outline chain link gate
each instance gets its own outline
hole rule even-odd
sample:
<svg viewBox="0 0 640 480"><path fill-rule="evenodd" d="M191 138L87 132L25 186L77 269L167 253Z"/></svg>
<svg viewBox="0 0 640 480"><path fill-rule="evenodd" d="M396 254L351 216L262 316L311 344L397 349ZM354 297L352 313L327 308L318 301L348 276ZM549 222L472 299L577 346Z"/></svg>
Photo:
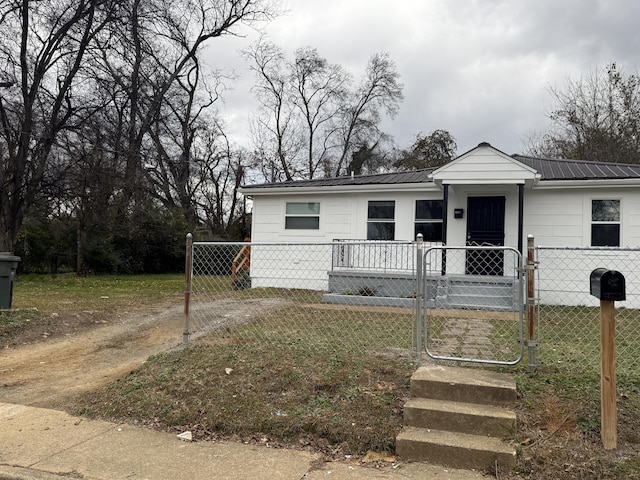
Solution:
<svg viewBox="0 0 640 480"><path fill-rule="evenodd" d="M524 350L523 332L524 322L524 282L522 255L515 248L494 246L443 246L431 247L425 250L419 245L416 277L418 285L418 299L416 303L416 328L418 355L423 351L431 358L438 360L503 365L514 365L522 361Z"/></svg>

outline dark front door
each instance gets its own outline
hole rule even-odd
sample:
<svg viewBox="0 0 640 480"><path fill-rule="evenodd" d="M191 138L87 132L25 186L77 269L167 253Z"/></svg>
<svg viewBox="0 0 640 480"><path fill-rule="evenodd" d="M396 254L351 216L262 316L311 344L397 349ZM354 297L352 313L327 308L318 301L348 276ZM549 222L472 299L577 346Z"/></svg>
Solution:
<svg viewBox="0 0 640 480"><path fill-rule="evenodd" d="M504 246L505 196L496 196L494 197L469 197L467 208L467 246ZM503 250L480 250L468 249L466 263L466 273L472 275L503 275Z"/></svg>

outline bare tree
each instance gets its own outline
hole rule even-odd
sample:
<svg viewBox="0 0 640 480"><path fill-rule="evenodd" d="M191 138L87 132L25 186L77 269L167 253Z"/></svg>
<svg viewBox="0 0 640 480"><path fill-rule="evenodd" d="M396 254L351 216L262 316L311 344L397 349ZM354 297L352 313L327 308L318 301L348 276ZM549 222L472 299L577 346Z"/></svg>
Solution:
<svg viewBox="0 0 640 480"><path fill-rule="evenodd" d="M215 136L210 133L219 130L217 122L207 111L214 103L218 97L214 90L201 88L202 82L200 66L196 58L185 78L179 77L174 86L165 97L160 116L149 131L149 135L153 142L155 152L148 155L145 167L150 188L150 194L154 196L167 208L181 210L188 224L195 226L200 223L196 206L196 194L201 186L201 181L197 175L197 165L200 159L194 157L195 143L206 141L215 141Z"/></svg>
<svg viewBox="0 0 640 480"><path fill-rule="evenodd" d="M305 176L310 179L314 177L319 166L329 162L330 150L334 147L336 127L343 102L348 92L350 77L343 68L335 64L329 64L327 60L319 56L316 48L299 48L295 53L294 62L289 67L294 94L292 98L293 103L300 112L304 125L304 140L306 148Z"/></svg>
<svg viewBox="0 0 640 480"><path fill-rule="evenodd" d="M243 150L233 149L227 138L220 130L211 133L216 137L206 141L201 142L196 150L196 154L200 167L200 177L202 187L197 196L198 206L204 213L205 221L211 232L218 236L228 236L234 224L241 217L245 215L244 208L240 209L240 200L239 189L244 179L247 155ZM241 232L244 237L247 232Z"/></svg>
<svg viewBox="0 0 640 480"><path fill-rule="evenodd" d="M56 149L65 157L65 161L58 166L59 174L55 175L56 181L44 186L44 192L52 192L51 198L57 198L75 218L76 232L76 273L85 274L89 269L86 258L90 232L107 238L114 221L110 207L122 182L121 166L111 153L111 143L113 128L110 124L110 119L115 117L113 110L106 107L100 114L91 117L78 128L71 131L65 131L60 135Z"/></svg>
<svg viewBox="0 0 640 480"><path fill-rule="evenodd" d="M343 109L343 119L341 123L341 152L333 174L337 176L343 173L346 160L357 147L366 144L367 140L378 142L381 136L378 126L381 120L383 112L393 118L397 112L403 97L403 86L398 82L399 78L395 65L388 55L379 53L373 55L369 61L365 76L355 94L351 95Z"/></svg>
<svg viewBox="0 0 640 480"><path fill-rule="evenodd" d="M252 127L253 141L256 146L254 154L258 164L263 170L264 177L270 181L285 180L292 180L299 170L296 159L302 147L299 126L296 122L294 114L295 108L291 98L289 75L284 63L285 59L282 50L272 43L260 41L242 53L251 61L251 68L256 73L257 83L252 89L261 105L260 113L254 117Z"/></svg>
<svg viewBox="0 0 640 480"><path fill-rule="evenodd" d="M240 24L252 23L270 18L269 4L263 0L185 0L169 3L163 0L129 0L126 20L108 41L112 44L114 37L121 45L120 51L125 52L119 59L111 53L103 57L111 76L120 82L129 95L127 99L130 113L126 138L126 171L122 199L123 208L127 208L136 192L138 183L142 179L145 162L141 154L145 140L150 135L154 124L162 117L164 105L171 90L177 84L184 86L200 78L198 59L201 49L209 40L232 33ZM104 45L103 50L109 49Z"/></svg>
<svg viewBox="0 0 640 480"><path fill-rule="evenodd" d="M124 168L117 200L120 216L128 213L145 182L144 165L153 145L151 133L166 112L167 100L175 84L189 85L203 46L212 39L234 33L243 24L250 24L270 18L273 11L268 0L125 0L1 0L0 5L0 26L4 34L0 44L0 218L0 250L12 250L25 215L41 191L44 176L49 167L51 153L62 131L78 127L98 111L99 105L94 105L94 96L111 99L114 127L108 151ZM183 172L176 171L175 179L183 183ZM183 187L181 204L186 204Z"/></svg>
<svg viewBox="0 0 640 480"><path fill-rule="evenodd" d="M640 163L640 77L636 74L626 74L613 63L606 67L596 71L577 81L568 80L566 86L562 89L553 88L550 91L556 106L550 113L551 126L548 131L533 135L528 140L528 152L533 155L603 161L630 163Z"/></svg>
<svg viewBox="0 0 640 480"><path fill-rule="evenodd" d="M384 54L373 55L369 61L365 75L356 89L352 88L352 78L341 66L330 63L319 55L316 49L308 47L295 50L294 61L288 62L281 48L267 42L260 42L245 54L250 59L257 78L254 90L263 107L256 117L254 141L257 147L254 153L265 170L265 179L278 180L276 168L284 173L284 179L313 178L318 175L331 176L345 174L351 154L364 146L378 143L385 137L379 128L383 113L394 116L402 99L402 85L398 83L399 76L392 61Z"/></svg>
<svg viewBox="0 0 640 480"><path fill-rule="evenodd" d="M51 150L59 133L74 124L82 121L87 112L87 105L77 105L80 88L77 81L85 56L94 39L115 14L117 2L93 0L8 0L0 3L0 26L4 33L0 51L0 60L7 78L3 83L8 86L0 91L0 250L13 250L18 233L28 209L39 193Z"/></svg>

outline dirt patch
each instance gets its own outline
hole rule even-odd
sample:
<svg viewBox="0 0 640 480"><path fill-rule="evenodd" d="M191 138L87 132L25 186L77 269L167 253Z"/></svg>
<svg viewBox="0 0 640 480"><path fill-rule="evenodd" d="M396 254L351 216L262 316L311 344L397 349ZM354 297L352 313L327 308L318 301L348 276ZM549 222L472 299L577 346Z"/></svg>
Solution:
<svg viewBox="0 0 640 480"><path fill-rule="evenodd" d="M0 402L60 409L64 409L72 405L75 396L95 390L124 376L142 364L149 356L181 346L184 323L183 306L175 303L155 306L146 310L133 310L111 314L93 311L71 312L59 312L37 322L34 326L3 340L0 356ZM239 318L247 319L242 311L255 312L259 307L254 300L250 305L243 306L243 302L235 302L231 306L227 300L224 305L211 304L200 307L213 311L234 312L227 319L232 323L238 323ZM274 308L269 299L265 299L267 309Z"/></svg>

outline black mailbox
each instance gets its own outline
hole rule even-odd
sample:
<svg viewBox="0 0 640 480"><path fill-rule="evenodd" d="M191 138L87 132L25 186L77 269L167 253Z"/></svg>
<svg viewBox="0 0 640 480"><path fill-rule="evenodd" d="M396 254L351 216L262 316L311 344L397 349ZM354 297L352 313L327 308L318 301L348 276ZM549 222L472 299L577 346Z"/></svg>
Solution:
<svg viewBox="0 0 640 480"><path fill-rule="evenodd" d="M590 294L602 300L609 301L622 301L626 300L625 278L620 272L613 270L608 270L604 268L597 268L591 272L590 279Z"/></svg>

